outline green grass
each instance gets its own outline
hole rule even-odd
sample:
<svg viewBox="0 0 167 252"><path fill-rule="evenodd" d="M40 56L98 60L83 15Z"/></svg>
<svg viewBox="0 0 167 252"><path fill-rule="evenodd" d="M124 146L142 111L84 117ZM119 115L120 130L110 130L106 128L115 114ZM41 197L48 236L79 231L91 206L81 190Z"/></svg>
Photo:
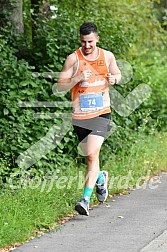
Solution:
<svg viewBox="0 0 167 252"><path fill-rule="evenodd" d="M55 227L59 227L58 221L64 218L70 214L72 215L75 213L73 209L76 201L80 198L82 191L82 185L85 168L84 165L78 168L74 163L66 170L57 174L54 181L49 178L43 182L39 180L26 182L25 180L24 187L16 190L7 190L1 193L0 204L0 248L24 242L30 239L41 232L45 232ZM146 179L143 177L140 182L140 177L148 175L147 174L149 170L151 176L162 171L167 171L167 160L166 156L167 142L167 134L159 134L155 135L138 137L135 144L132 145L128 156L124 149L120 154L108 160L103 168L109 171L109 190L110 194L120 193L131 186L135 186L142 183ZM93 193L92 204L97 203L95 196ZM130 172L129 182L125 184L127 176Z"/></svg>
<svg viewBox="0 0 167 252"><path fill-rule="evenodd" d="M154 175L162 171L167 171L167 158L166 154L167 146L167 134L155 134L157 135L146 136L144 135L139 137L136 141L131 147L128 155L123 149L119 155L114 157L105 164L104 169L107 169L109 173L109 190L111 194L119 193L130 187L140 187L144 183L146 183L142 186L151 186L152 179L153 175ZM148 184L150 180L150 185Z"/></svg>

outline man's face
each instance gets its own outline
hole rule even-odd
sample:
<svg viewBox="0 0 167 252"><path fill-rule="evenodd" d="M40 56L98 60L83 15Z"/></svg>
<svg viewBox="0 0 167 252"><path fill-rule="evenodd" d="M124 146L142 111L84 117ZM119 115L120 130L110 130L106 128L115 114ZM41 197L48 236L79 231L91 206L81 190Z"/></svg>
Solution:
<svg viewBox="0 0 167 252"><path fill-rule="evenodd" d="M80 36L82 51L84 55L88 55L92 53L93 53L94 49L95 51L96 45L96 44L99 40L99 38L97 34L92 32L93 33L91 33L88 35L80 35Z"/></svg>

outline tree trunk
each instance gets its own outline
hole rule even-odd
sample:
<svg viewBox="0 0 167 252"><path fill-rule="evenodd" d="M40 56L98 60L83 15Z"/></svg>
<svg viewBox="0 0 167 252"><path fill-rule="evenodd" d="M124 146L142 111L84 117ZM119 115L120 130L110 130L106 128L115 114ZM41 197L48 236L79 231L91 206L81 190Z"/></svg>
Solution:
<svg viewBox="0 0 167 252"><path fill-rule="evenodd" d="M33 40L32 35L32 18L31 9L32 7L31 0L24 0L23 4L24 16L23 21L24 19L24 34L26 41L27 46L28 48L32 48L32 42L33 44L32 38Z"/></svg>
<svg viewBox="0 0 167 252"><path fill-rule="evenodd" d="M11 17L12 27L14 31L15 36L16 35L20 33L23 33L24 32L23 17L23 11L22 0L12 0L12 6L11 10L12 8L10 19Z"/></svg>
<svg viewBox="0 0 167 252"><path fill-rule="evenodd" d="M24 31L23 19L22 4L22 0L1 0L0 3L0 9L1 19L1 23L5 25L10 25L13 31L14 35L16 35L19 33L23 33Z"/></svg>

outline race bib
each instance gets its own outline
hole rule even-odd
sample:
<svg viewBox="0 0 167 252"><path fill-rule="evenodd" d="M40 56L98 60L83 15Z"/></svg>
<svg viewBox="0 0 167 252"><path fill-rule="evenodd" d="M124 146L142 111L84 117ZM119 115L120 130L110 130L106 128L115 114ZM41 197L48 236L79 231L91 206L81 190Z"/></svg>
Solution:
<svg viewBox="0 0 167 252"><path fill-rule="evenodd" d="M102 94L88 94L86 95L80 95L80 109L83 111L90 111L100 109L103 107L103 99Z"/></svg>

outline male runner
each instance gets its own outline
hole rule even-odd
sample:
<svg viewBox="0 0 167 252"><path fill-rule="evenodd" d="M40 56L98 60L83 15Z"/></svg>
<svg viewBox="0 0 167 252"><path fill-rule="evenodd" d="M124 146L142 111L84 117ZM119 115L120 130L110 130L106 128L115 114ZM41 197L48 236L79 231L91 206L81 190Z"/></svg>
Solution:
<svg viewBox="0 0 167 252"><path fill-rule="evenodd" d="M115 58L112 52L100 48L96 45L99 40L98 32L96 25L90 22L85 22L80 27L80 35L81 47L67 57L58 81L58 91L64 91L70 89L71 91L71 96L73 107L72 118L74 130L77 134L79 139L83 154L86 158L87 162L87 167L84 191L80 201L76 204L75 209L80 215L89 215L89 205L94 186L96 185L96 195L99 202L103 202L107 199L108 193L107 187L108 171L100 171L99 162L99 153L106 134L109 130L110 120L110 115L111 111L110 108L109 85L115 85L121 80L121 74L116 62Z"/></svg>

